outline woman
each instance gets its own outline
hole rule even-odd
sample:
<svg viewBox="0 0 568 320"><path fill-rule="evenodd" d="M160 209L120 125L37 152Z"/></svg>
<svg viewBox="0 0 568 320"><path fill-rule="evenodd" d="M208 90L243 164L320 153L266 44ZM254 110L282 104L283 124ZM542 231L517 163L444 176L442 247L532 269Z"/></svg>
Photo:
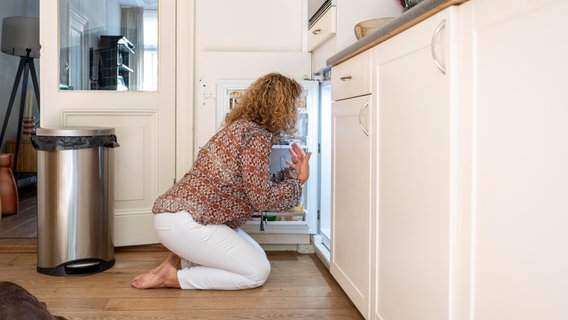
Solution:
<svg viewBox="0 0 568 320"><path fill-rule="evenodd" d="M291 160L285 162L290 166L271 177L269 170L269 158L273 143L279 140L283 134L294 134L297 118L297 106L302 95L302 87L295 81L280 74L272 73L259 78L251 85L238 103L226 117L223 128L213 136L199 152L198 157L190 171L168 191L157 199L153 208L156 232L162 244L172 252L160 266L133 279L132 286L140 289L164 287L195 289L237 290L261 286L267 280L270 270L270 264L263 249L249 236L238 228L251 217L252 213L267 210L284 210L299 204L303 183L308 179L310 152L306 153L295 143L290 150Z"/></svg>

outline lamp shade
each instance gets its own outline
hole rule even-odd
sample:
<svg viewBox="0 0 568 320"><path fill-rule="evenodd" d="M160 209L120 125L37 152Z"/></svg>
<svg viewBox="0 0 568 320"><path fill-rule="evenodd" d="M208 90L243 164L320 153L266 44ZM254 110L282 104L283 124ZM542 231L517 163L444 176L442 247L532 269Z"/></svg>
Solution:
<svg viewBox="0 0 568 320"><path fill-rule="evenodd" d="M28 48L30 51L29 57L38 58L40 55L39 32L39 19L30 17L7 17L3 19L2 32L1 51L7 54L26 57Z"/></svg>

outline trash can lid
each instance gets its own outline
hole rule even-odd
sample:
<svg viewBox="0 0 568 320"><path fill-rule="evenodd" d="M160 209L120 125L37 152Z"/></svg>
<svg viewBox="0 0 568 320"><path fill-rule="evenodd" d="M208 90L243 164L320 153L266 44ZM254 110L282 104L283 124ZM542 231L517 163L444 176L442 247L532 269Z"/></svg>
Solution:
<svg viewBox="0 0 568 320"><path fill-rule="evenodd" d="M116 133L114 128L88 127L89 126L82 127L68 126L69 127L49 128L36 128L36 135L41 136L101 136L112 135Z"/></svg>

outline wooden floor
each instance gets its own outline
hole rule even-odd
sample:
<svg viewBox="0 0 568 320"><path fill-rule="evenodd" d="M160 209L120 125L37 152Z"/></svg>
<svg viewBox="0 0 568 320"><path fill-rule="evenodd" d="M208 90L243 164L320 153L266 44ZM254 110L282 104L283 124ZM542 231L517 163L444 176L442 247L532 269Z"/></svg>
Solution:
<svg viewBox="0 0 568 320"><path fill-rule="evenodd" d="M37 196L36 187L33 183L29 185L19 189L19 211L17 214L7 215L2 215L0 222L0 239L24 238L31 239L37 238Z"/></svg>
<svg viewBox="0 0 568 320"><path fill-rule="evenodd" d="M265 285L257 289L238 291L209 291L166 289L138 290L131 287L130 282L134 276L157 266L168 254L161 245L117 248L115 255L116 263L114 267L101 273L76 277L57 277L41 274L36 271L37 263L37 216L35 187L20 192L20 211L17 215L3 216L0 222L0 281L12 281L23 287L46 304L52 314L72 319L266 319L363 319L318 258L312 254L299 254L292 252L267 252L272 266L270 277Z"/></svg>
<svg viewBox="0 0 568 320"><path fill-rule="evenodd" d="M133 277L158 265L168 255L164 250L141 251L118 250L115 255L116 263L114 267L101 273L77 277L57 277L44 275L36 272L36 253L4 252L0 254L0 280L14 282L25 288L40 300L46 303L52 314L71 319L282 319L363 319L315 255L286 252L276 252L268 253L272 268L271 274L265 286L256 289L237 291L210 291L167 289L138 290L130 287L130 282Z"/></svg>

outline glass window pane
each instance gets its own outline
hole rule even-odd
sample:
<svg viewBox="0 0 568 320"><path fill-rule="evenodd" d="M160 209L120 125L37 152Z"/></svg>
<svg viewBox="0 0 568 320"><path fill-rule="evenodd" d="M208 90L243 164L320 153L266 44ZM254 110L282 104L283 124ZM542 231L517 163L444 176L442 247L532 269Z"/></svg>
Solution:
<svg viewBox="0 0 568 320"><path fill-rule="evenodd" d="M103 1L81 0L59 0L60 24L60 90L102 90L125 91L157 91L158 58L158 0L111 0Z"/></svg>

